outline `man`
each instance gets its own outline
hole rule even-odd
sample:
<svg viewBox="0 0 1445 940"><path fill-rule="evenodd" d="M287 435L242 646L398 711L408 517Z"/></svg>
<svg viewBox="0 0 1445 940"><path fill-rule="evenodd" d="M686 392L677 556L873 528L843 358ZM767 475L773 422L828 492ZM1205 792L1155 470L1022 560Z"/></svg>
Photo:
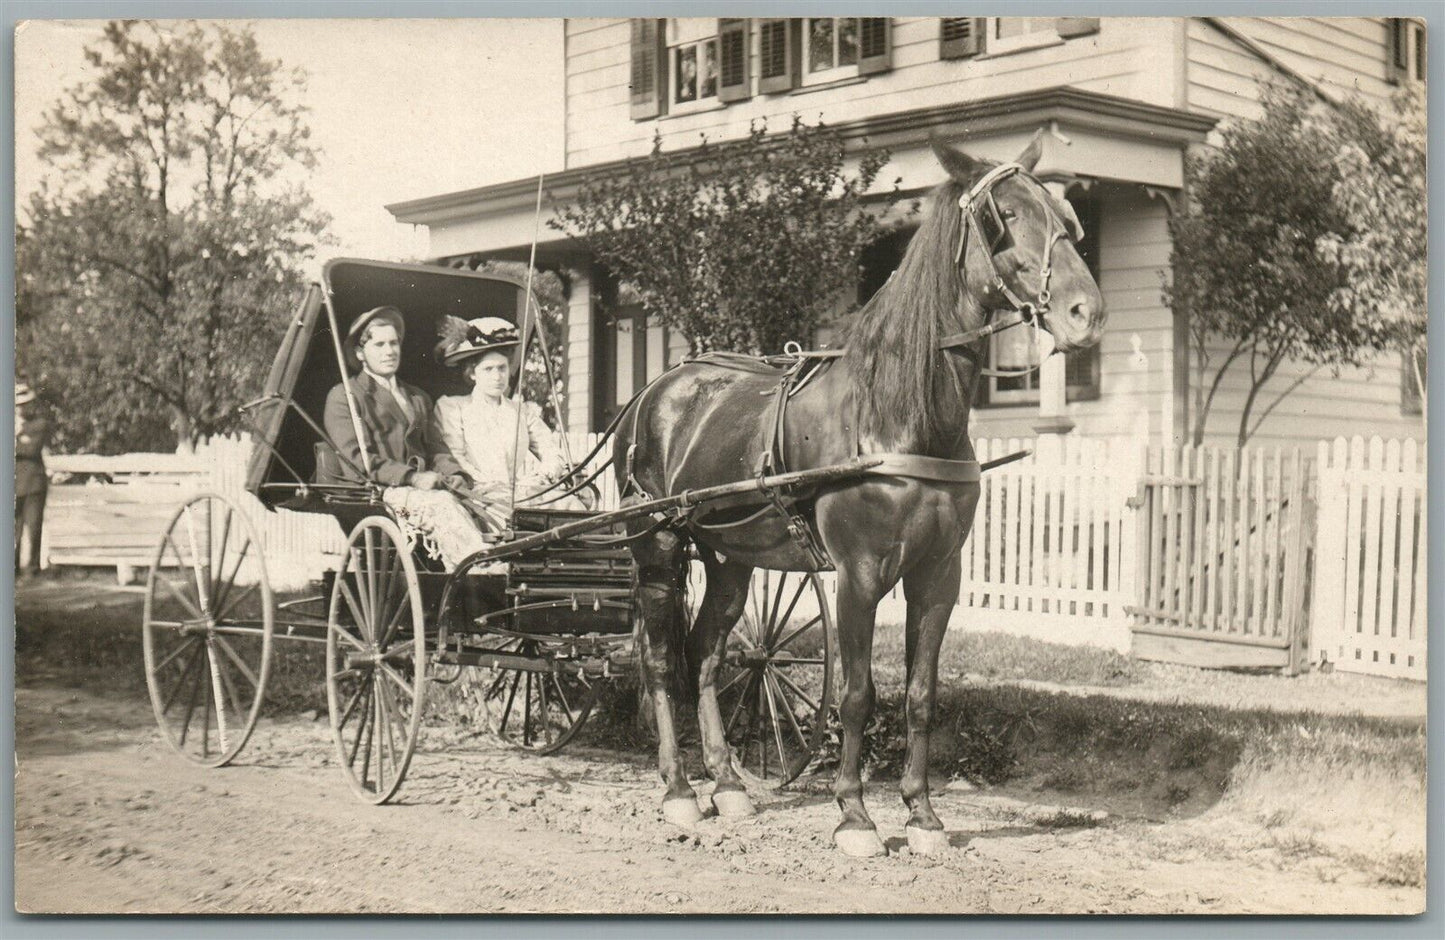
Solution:
<svg viewBox="0 0 1445 940"><path fill-rule="evenodd" d="M475 520L448 490L462 490L468 485L456 460L432 430L432 400L421 390L397 379L406 327L399 309L385 305L363 313L350 327L344 346L349 364L359 373L329 391L324 412L324 427L338 453L353 467L369 470L369 478L386 486L382 497L411 534L419 535L427 551L450 566L485 546ZM318 482L356 482L360 479L350 466L343 466L337 477ZM365 458L357 431L358 423L364 436ZM347 387L355 407L355 422L348 400Z"/></svg>
<svg viewBox="0 0 1445 940"><path fill-rule="evenodd" d="M48 421L40 412L36 394L25 381L15 384L15 456L16 477L15 496L15 559L17 580L29 579L39 573L41 537L48 482L43 455L50 431Z"/></svg>

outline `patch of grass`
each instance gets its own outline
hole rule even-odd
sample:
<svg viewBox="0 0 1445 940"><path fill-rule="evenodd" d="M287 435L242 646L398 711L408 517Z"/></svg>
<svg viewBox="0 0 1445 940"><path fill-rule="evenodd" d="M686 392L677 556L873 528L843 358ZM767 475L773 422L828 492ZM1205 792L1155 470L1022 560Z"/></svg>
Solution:
<svg viewBox="0 0 1445 940"><path fill-rule="evenodd" d="M947 635L940 653L939 674L941 678L969 676L986 679L1025 680L1071 685L1115 687L1135 684L1148 674L1149 668L1113 650L1053 643L998 632L954 632ZM896 676L900 685L904 667L904 631L899 623L879 623L874 645L875 672L881 679Z"/></svg>

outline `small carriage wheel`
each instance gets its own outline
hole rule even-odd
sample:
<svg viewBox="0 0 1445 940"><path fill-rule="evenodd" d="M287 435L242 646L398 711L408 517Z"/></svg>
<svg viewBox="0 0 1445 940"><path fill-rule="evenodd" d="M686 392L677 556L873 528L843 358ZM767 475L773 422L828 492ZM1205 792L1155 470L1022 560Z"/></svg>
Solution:
<svg viewBox="0 0 1445 940"><path fill-rule="evenodd" d="M257 531L245 512L224 496L208 493L194 496L175 511L160 541L148 576L143 613L143 646L146 680L157 723L166 741L177 753L202 766L219 767L231 762L241 751L255 727L262 705L271 662L275 608Z"/></svg>
<svg viewBox="0 0 1445 940"><path fill-rule="evenodd" d="M755 572L743 616L730 635L717 683L720 710L736 770L750 783L765 787L782 787L796 778L808 767L825 740L833 702L833 675L836 651L833 615L821 581L816 574L767 571Z"/></svg>
<svg viewBox="0 0 1445 940"><path fill-rule="evenodd" d="M395 522L381 515L364 518L352 531L332 588L326 646L326 683L329 717L338 756L350 787L362 799L375 804L384 803L396 793L404 779L417 742L423 710L427 663L425 620L417 571L405 539Z"/></svg>
<svg viewBox="0 0 1445 940"><path fill-rule="evenodd" d="M570 742L587 721L596 703L600 685L608 680L602 677L590 678L559 668L560 661L548 657L545 646L533 640L514 637L488 637L481 650L525 657L536 661L537 669L493 668L479 669L473 680L491 732L511 745L540 754L552 754Z"/></svg>

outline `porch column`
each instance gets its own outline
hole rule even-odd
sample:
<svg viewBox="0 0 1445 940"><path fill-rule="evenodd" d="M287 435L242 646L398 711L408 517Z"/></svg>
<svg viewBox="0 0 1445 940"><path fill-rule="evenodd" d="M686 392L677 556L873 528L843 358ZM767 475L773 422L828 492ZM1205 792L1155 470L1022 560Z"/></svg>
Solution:
<svg viewBox="0 0 1445 940"><path fill-rule="evenodd" d="M1040 435L1054 434L1061 435L1069 433L1076 424L1066 415L1066 361L1063 355L1052 355L1055 347L1053 336L1044 330L1037 330L1038 348L1041 364L1039 375L1039 416L1032 426L1035 432ZM1055 198L1064 199L1067 189L1067 183L1062 181L1045 181L1044 185Z"/></svg>

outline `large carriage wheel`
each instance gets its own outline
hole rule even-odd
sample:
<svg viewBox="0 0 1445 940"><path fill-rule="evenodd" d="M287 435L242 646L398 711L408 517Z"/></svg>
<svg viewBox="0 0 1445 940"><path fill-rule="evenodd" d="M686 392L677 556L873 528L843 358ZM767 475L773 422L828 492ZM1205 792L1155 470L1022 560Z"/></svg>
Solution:
<svg viewBox="0 0 1445 940"><path fill-rule="evenodd" d="M210 768L225 765L237 756L253 731L261 708L270 667L275 611L258 533L245 512L224 496L202 493L183 504L172 517L156 551L148 578L143 614L143 647L147 685L158 725L167 743L183 757Z"/></svg>
<svg viewBox="0 0 1445 940"><path fill-rule="evenodd" d="M731 633L718 681L719 703L736 770L753 784L771 787L785 786L803 772L823 744L833 703L833 671L836 654L833 616L820 579L815 574L765 571L754 574L744 615Z"/></svg>
<svg viewBox="0 0 1445 940"><path fill-rule="evenodd" d="M607 680L587 678L564 670L542 670L499 668L479 669L473 679L491 731L509 744L542 754L554 753L571 741L588 719L596 702L600 685ZM562 666L561 662L548 658L544 645L534 640L499 636L482 645L486 650L544 661L553 666Z"/></svg>
<svg viewBox="0 0 1445 940"><path fill-rule="evenodd" d="M421 593L415 566L402 532L390 518L371 515L354 527L333 586L329 609L326 654L326 685L330 721L340 763L353 791L364 800L380 805L394 795L403 781L418 738L426 680L425 624Z"/></svg>

